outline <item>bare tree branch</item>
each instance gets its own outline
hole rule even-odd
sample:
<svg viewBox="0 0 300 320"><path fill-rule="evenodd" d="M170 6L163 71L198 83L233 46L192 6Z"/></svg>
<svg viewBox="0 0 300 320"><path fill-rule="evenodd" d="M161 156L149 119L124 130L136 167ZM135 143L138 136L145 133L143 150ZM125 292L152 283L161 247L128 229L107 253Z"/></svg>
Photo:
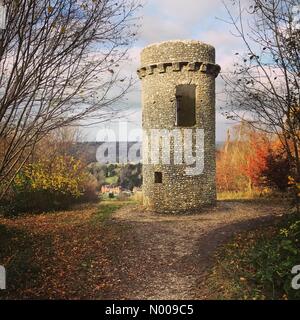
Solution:
<svg viewBox="0 0 300 320"><path fill-rule="evenodd" d="M240 0L230 0L225 5L230 21L234 31L244 44L245 51L236 54L239 58L232 71L222 76L225 82L225 91L227 95L227 107L225 113L229 118L243 120L257 128L277 135L284 146L297 180L300 181L300 92L299 88L300 72L300 16L296 14L294 9L299 9L299 0L252 0L245 7ZM237 17L232 13L238 8Z"/></svg>
<svg viewBox="0 0 300 320"><path fill-rule="evenodd" d="M121 79L118 70L121 63L127 59L127 51L135 37L138 24L134 14L140 6L137 0L7 0L3 2L7 9L7 22L6 29L1 31L0 38L0 186L8 185L24 161L32 151L36 143L49 132L58 128L76 124L91 117L101 122L116 116L116 108L111 108L125 95L132 84L132 78Z"/></svg>

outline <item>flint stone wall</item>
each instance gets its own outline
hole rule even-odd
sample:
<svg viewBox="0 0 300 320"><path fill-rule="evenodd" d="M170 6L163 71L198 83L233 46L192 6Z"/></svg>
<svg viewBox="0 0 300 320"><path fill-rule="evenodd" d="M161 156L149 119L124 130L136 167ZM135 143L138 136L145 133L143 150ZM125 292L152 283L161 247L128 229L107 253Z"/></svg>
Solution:
<svg viewBox="0 0 300 320"><path fill-rule="evenodd" d="M149 149L144 144L148 142L143 140L143 158L144 162L143 169L143 183L144 205L151 210L167 213L188 212L200 209L204 206L215 204L216 199L215 170L215 79L221 68L215 64L215 49L210 45L195 41L170 41L151 45L143 50L141 56L141 68L137 71L142 83L143 129L149 132L150 129L178 129L183 130L187 128L176 127L176 85L191 84L196 85L196 123L192 128L204 129L204 170L202 174L191 176L185 174L186 165L168 165L145 163L149 156ZM162 173L162 183L155 183L153 174L158 171ZM176 146L172 139L171 152L171 160Z"/></svg>

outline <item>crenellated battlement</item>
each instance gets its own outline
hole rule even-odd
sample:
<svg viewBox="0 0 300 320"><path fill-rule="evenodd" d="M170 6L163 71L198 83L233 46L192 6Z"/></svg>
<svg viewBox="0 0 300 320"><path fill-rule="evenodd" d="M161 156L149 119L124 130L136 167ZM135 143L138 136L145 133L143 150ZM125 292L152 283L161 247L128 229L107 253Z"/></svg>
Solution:
<svg viewBox="0 0 300 320"><path fill-rule="evenodd" d="M212 75L215 77L217 77L221 69L219 65L211 63L203 62L197 61L199 62L192 62L183 61L179 62L161 63L156 64L152 64L148 66L142 67L136 71L140 79L144 78L148 75L152 75L156 73L176 72L180 72L184 70L195 72L200 72Z"/></svg>

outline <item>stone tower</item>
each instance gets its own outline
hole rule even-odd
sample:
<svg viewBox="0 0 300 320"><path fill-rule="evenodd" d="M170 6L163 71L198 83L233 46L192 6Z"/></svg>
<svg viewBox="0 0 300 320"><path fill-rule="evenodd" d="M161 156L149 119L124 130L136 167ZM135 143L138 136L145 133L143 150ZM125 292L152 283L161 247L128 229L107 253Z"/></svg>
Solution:
<svg viewBox="0 0 300 320"><path fill-rule="evenodd" d="M144 205L151 210L168 213L187 212L198 210L207 205L214 205L216 198L215 175L215 79L220 71L220 66L215 64L215 50L213 46L197 41L168 41L146 47L141 53L141 68L137 71L142 83L143 127L144 132L143 149L143 185ZM153 154L155 154L154 141L159 141L159 154L168 149L165 144L167 134L170 142L170 163L161 161L162 154L158 160L154 160ZM197 151L203 154L199 157L200 166L188 164L184 156L185 148L190 143L192 147L192 155L196 155ZM182 162L174 161L176 155ZM187 173L188 166L193 173ZM162 137L155 140L157 135Z"/></svg>

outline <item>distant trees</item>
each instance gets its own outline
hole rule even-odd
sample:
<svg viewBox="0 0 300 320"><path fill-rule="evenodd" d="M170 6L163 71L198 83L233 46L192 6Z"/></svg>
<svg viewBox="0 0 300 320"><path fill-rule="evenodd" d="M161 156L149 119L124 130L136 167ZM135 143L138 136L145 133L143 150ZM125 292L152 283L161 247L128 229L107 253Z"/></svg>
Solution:
<svg viewBox="0 0 300 320"><path fill-rule="evenodd" d="M127 49L135 37L136 24L133 15L139 6L136 0L83 0L79 1L63 0L4 0L7 10L7 18L6 29L0 32L0 183L1 187L0 198L4 194L16 175L28 159L37 143L48 133L58 128L73 125L81 120L89 118L96 122L105 121L116 114L115 102L124 96L131 84L131 79L122 77L118 71L119 64L126 58Z"/></svg>
<svg viewBox="0 0 300 320"><path fill-rule="evenodd" d="M107 166L104 164L95 163L91 163L88 167L88 171L94 176L98 183L99 187L103 185L105 185L106 176L107 170Z"/></svg>
<svg viewBox="0 0 300 320"><path fill-rule="evenodd" d="M88 166L89 172L96 178L100 186L108 184L121 186L124 189L131 190L135 187L141 187L142 183L142 164L140 163L135 164L131 163L125 164L117 164L119 163L111 164L107 164L93 163Z"/></svg>
<svg viewBox="0 0 300 320"><path fill-rule="evenodd" d="M226 6L233 29L234 35L240 38L244 45L245 51L236 53L236 61L232 71L223 74L227 96L227 104L224 114L229 118L241 120L262 131L276 135L287 160L290 174L300 183L300 54L300 15L299 0L250 0L245 7L239 0L227 1ZM258 154L253 156L252 167L254 176L260 158L266 150L257 150ZM277 157L267 160L275 166L280 166L281 161ZM239 9L235 16L236 8ZM229 5L230 1L233 6Z"/></svg>
<svg viewBox="0 0 300 320"><path fill-rule="evenodd" d="M120 169L119 179L119 183L122 188L127 189L132 191L134 187L141 187L142 183L142 165L143 164L140 163L136 164L130 164L122 165Z"/></svg>

